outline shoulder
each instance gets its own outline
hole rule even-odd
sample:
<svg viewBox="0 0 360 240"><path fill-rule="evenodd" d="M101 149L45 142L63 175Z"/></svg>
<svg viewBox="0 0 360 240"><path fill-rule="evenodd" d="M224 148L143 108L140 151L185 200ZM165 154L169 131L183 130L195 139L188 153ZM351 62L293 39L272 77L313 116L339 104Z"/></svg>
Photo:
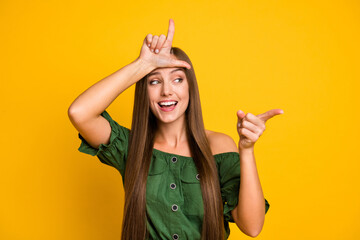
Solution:
<svg viewBox="0 0 360 240"><path fill-rule="evenodd" d="M213 131L209 130L205 130L210 146L213 155L214 155L227 152L238 152L238 149L236 144L233 139L229 136L223 133Z"/></svg>

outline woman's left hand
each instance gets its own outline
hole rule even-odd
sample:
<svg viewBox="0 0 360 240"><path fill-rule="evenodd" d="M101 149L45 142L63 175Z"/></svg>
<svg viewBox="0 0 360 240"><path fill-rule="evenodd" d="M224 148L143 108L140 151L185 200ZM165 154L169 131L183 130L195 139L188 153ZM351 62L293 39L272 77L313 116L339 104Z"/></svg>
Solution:
<svg viewBox="0 0 360 240"><path fill-rule="evenodd" d="M240 137L239 144L239 151L253 147L255 143L265 130L265 124L267 120L279 114L283 113L283 109L273 109L263 113L256 116L250 113L245 114L244 112L240 110L237 112L238 120L237 130Z"/></svg>

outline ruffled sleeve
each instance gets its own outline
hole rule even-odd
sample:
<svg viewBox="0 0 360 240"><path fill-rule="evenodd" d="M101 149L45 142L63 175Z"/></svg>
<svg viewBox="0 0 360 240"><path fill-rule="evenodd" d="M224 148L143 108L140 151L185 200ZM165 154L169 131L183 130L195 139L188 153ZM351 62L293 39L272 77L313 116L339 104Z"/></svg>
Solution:
<svg viewBox="0 0 360 240"><path fill-rule="evenodd" d="M231 222L235 222L232 216L231 211L237 206L238 202L239 191L240 183L240 168L239 153L235 152L229 152L215 155L216 162L218 166L221 194L223 201L224 221ZM265 215L268 210L270 205L265 198Z"/></svg>
<svg viewBox="0 0 360 240"><path fill-rule="evenodd" d="M130 130L127 128L120 125L115 121L111 117L105 110L101 115L108 121L111 127L111 131L110 140L109 144L100 144L98 148L94 148L82 137L80 133L78 133L78 136L81 141L81 145L78 149L78 151L88 154L92 156L97 156L99 160L103 163L113 167L119 171L122 176L124 176L124 173L127 155L128 147L128 141Z"/></svg>

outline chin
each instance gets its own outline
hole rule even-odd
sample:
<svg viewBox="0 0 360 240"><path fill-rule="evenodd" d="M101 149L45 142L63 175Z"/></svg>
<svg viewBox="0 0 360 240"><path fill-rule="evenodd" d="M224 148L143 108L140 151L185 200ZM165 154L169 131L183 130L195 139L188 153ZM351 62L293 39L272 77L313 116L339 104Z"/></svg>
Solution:
<svg viewBox="0 0 360 240"><path fill-rule="evenodd" d="M185 119L185 113L184 115L178 116L173 116L161 117L157 117L157 121L160 123L169 124L169 123L173 123L177 121L182 121L180 120Z"/></svg>
<svg viewBox="0 0 360 240"><path fill-rule="evenodd" d="M158 117L158 122L162 123L166 123L164 124L168 123L172 123L178 120L179 119L168 119L170 118L164 119L159 119Z"/></svg>

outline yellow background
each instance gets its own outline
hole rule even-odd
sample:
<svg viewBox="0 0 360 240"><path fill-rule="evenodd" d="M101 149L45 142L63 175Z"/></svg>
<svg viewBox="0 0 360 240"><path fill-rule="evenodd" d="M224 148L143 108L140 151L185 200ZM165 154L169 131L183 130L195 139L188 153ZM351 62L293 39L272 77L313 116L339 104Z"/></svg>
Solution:
<svg viewBox="0 0 360 240"><path fill-rule="evenodd" d="M173 45L184 49L192 59L198 80L206 129L227 133L238 143L236 110L258 114L274 108L281 108L285 113L267 121L267 129L255 145L255 155L264 194L271 205L262 231L257 239L285 240L292 239L360 239L359 147L359 109L360 3L356 1L189 1L68 1L4 1L0 2L1 98L1 142L2 152L0 172L0 239L8 240L33 239L76 240L119 239L120 234L124 196L121 177L115 169L103 164L95 157L77 152L80 142L67 114L67 109L75 98L93 84L131 62L137 57L146 34L167 34L169 17L175 21L175 33ZM116 121L129 128L131 123L134 87L131 87L115 100L107 110ZM251 239L231 224L231 239Z"/></svg>

